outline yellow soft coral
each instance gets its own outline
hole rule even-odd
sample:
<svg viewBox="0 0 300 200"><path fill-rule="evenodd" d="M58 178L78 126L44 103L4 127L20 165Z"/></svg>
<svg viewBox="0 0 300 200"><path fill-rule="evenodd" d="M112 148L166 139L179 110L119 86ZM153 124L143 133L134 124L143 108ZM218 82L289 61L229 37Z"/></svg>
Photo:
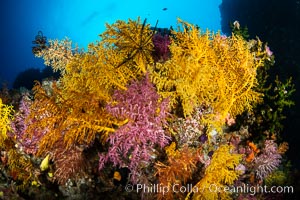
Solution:
<svg viewBox="0 0 300 200"><path fill-rule="evenodd" d="M29 156L19 152L19 151L12 147L8 152L8 163L7 163L9 174L16 183L16 188L19 190L24 190L30 183L32 181L37 178L35 173L34 172L34 166Z"/></svg>
<svg viewBox="0 0 300 200"><path fill-rule="evenodd" d="M192 197L194 199L212 200L213 199L230 199L230 195L223 190L225 186L229 186L232 185L239 175L239 172L234 169L239 163L242 157L241 155L232 153L233 146L227 145L221 145L219 149L215 151L212 157L211 164L206 168L204 177L194 186L192 191L187 195L186 199L189 199L193 191L194 193Z"/></svg>
<svg viewBox="0 0 300 200"><path fill-rule="evenodd" d="M187 116L191 114L194 108L204 104L212 108L212 113L206 116L205 120L209 124L213 125L217 128L224 124L226 116L229 114L233 117L241 113L246 109L251 110L253 103L258 103L261 99L262 95L252 89L257 86L256 72L257 68L262 66L265 58L262 45L259 41L257 51L253 52L250 51L247 42L240 37L233 35L230 37L223 36L218 33L214 34L208 31L204 33L194 26L185 22L179 21L181 25L185 29L171 32L174 36L170 45L171 59L163 64L157 63L151 72L152 76L152 81L155 83L160 94L164 97L170 96L174 107L181 103L183 109L184 115ZM256 58L260 55L260 59Z"/></svg>
<svg viewBox="0 0 300 200"><path fill-rule="evenodd" d="M10 129L10 120L12 119L13 115L13 110L12 106L9 106L2 103L2 99L0 97L0 147L2 147L5 139L7 139L7 133Z"/></svg>
<svg viewBox="0 0 300 200"><path fill-rule="evenodd" d="M93 95L88 96L88 92L82 89L82 93L75 92L69 97L63 96L72 92L68 90L57 86L55 81L52 86L52 91L48 94L40 84L36 84L34 88L35 94L35 100L31 107L31 111L27 119L35 122L29 124L26 130L29 136L39 137L39 146L37 155L42 155L48 151L50 151L54 144L63 139L68 147L76 144L83 145L89 144L94 141L97 135L102 136L105 141L107 133L115 131L113 130L112 125L119 123L108 115L101 103L101 98Z"/></svg>
<svg viewBox="0 0 300 200"><path fill-rule="evenodd" d="M143 76L146 72L146 66L151 63L152 43L152 32L146 23L141 24L139 19L136 21L129 20L129 22L119 21L112 25L107 25L107 29L102 35L102 40L97 43L89 45L87 53L72 48L71 40L55 41L50 42L49 47L41 52L39 56L44 58L46 64L50 64L53 69L62 72L59 81L51 83L48 88L38 83L34 86L35 100L32 106L32 110L28 119L33 119L34 123L30 124L26 132L32 136L38 132L41 136L39 143L38 155L44 154L52 148L55 143L62 139L69 148L73 145L88 145L95 140L98 134L102 142L106 141L108 134L114 131L116 127L126 123L126 121L120 121L109 115L105 109L105 105L111 101L111 96L115 90L126 90L130 82Z"/></svg>

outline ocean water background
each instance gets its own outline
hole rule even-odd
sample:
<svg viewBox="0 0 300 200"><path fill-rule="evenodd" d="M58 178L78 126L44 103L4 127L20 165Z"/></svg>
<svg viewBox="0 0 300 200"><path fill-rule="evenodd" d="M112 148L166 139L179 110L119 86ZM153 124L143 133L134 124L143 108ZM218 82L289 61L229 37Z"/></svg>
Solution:
<svg viewBox="0 0 300 200"><path fill-rule="evenodd" d="M79 0L53 0L49 1L45 0L9 0L0 2L0 17L1 21L0 42L1 46L0 51L0 82L6 82L11 87L14 80L18 73L30 68L44 68L43 61L34 57L31 51L32 43L36 34L40 31L49 39L62 39L67 37L82 48L86 49L88 44L100 39L98 35L105 30L105 23L113 23L117 20L137 19L139 15L142 21L147 18L147 22L154 26L158 19L158 27L167 28L171 26L176 27L176 21L178 17L191 23L196 24L202 28L217 31L221 29L221 23L219 7L221 0L211 0L207 1L191 0L186 0L182 2L170 0L148 0L144 1L130 0L87 0L83 1Z"/></svg>

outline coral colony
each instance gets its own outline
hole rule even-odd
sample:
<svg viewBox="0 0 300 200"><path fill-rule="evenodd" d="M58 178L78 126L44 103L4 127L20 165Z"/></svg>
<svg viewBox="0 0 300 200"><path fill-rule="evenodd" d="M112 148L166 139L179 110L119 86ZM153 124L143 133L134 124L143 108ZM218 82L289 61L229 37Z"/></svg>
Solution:
<svg viewBox="0 0 300 200"><path fill-rule="evenodd" d="M13 97L6 92L1 91L0 110L1 179L7 182L6 186L1 186L0 197L6 199L21 197L29 198L64 199L115 199L120 197L130 199L250 199L280 198L282 194L259 192L260 188L268 188L275 185L288 185L290 173L285 153L289 145L280 139L284 108L293 104L290 97L294 90L291 81L267 80L267 71L274 62L274 55L268 46L258 39L250 40L243 37L240 25L235 22L234 26L239 32L233 31L232 35L226 36L208 31L203 32L198 27L178 19L178 28L163 34L138 18L137 20L119 21L106 26L106 31L100 35L101 40L90 44L85 51L74 47L70 40L48 40L40 31L34 42L33 54L44 59L46 65L59 72L60 76L58 80L49 79L36 83L32 91L19 92L18 103L11 104Z"/></svg>

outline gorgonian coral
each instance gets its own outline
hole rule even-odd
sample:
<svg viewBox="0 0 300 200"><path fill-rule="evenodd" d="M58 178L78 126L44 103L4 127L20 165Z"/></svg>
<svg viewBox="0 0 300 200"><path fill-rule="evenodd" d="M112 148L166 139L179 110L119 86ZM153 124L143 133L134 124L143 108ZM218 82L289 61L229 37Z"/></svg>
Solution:
<svg viewBox="0 0 300 200"><path fill-rule="evenodd" d="M154 159L156 155L155 147L158 146L162 148L169 142L170 138L165 132L164 128L168 114L168 102L167 98L159 102L159 97L152 83L149 82L148 75L147 77L138 82L133 82L126 91L116 91L113 96L113 102L107 105L106 107L109 113L122 120L129 120L126 124L118 128L115 133L111 134L108 139L110 145L107 154L100 154L99 169L103 168L106 162L111 161L114 166L123 167L128 167L131 172L131 182L138 183L139 169L146 167L150 161Z"/></svg>
<svg viewBox="0 0 300 200"><path fill-rule="evenodd" d="M276 143L272 140L266 140L265 142L265 146L261 154L254 159L254 160L256 167L256 177L259 179L263 179L273 172L274 170L278 168L279 164L281 163L281 159L282 157L278 151L278 148Z"/></svg>

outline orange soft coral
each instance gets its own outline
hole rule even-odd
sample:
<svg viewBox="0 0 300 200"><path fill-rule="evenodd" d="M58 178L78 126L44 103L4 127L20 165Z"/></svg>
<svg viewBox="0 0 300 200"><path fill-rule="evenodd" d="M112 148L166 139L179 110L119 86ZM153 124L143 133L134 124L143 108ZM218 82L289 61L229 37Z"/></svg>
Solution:
<svg viewBox="0 0 300 200"><path fill-rule="evenodd" d="M190 148L186 146L180 149L176 149L176 145L174 141L171 145L165 148L168 156L168 163L165 164L161 162L157 162L155 165L156 171L157 169L156 175L158 175L159 183L162 187L168 187L176 185L179 188L185 184L186 184L188 180L192 177L193 172L197 169L197 165L196 165L199 160L199 152L194 149ZM171 199L178 198L182 200L184 193L179 192L175 193L170 189L166 194L158 193L158 199Z"/></svg>
<svg viewBox="0 0 300 200"><path fill-rule="evenodd" d="M256 154L260 152L260 151L257 147L253 142L248 142L248 146L250 147L250 151L251 151L246 158L246 162L252 162L254 159Z"/></svg>

